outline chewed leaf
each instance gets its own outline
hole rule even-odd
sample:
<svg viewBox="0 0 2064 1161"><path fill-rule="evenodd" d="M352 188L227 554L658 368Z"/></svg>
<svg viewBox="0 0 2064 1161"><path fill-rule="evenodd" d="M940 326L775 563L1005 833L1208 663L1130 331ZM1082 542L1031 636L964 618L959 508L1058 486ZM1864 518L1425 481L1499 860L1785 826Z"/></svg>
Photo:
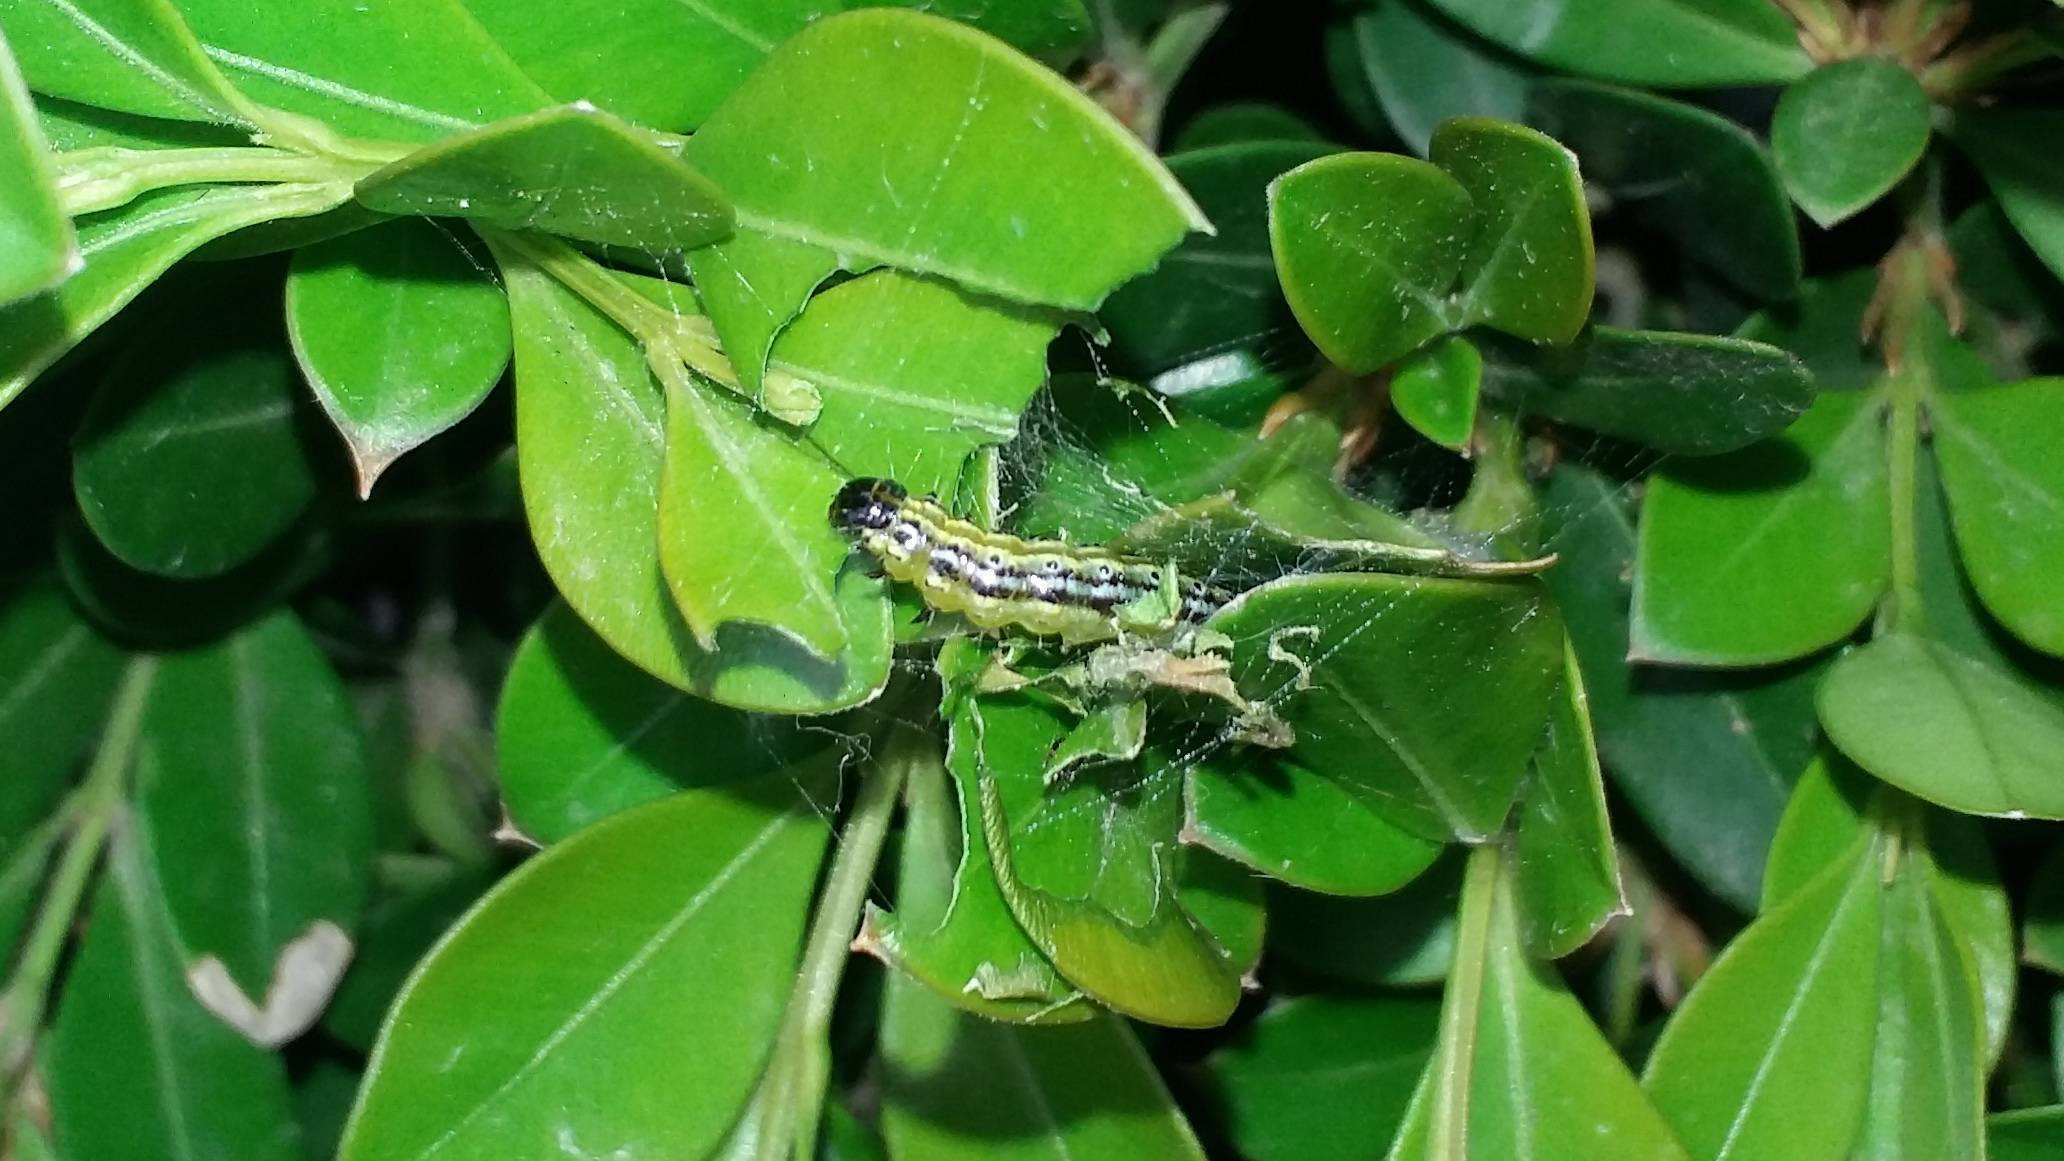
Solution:
<svg viewBox="0 0 2064 1161"><path fill-rule="evenodd" d="M187 984L201 1004L260 1048L276 1049L305 1032L322 1013L352 957L354 947L349 935L328 920L319 920L298 937L283 945L262 1005L254 1002L232 978L220 958L205 956L187 967Z"/></svg>

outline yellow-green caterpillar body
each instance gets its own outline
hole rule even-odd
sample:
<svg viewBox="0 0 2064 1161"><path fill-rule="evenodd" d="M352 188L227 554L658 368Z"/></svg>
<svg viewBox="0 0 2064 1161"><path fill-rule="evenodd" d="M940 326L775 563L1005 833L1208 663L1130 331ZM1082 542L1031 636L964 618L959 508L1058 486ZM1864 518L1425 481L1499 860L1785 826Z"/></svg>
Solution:
<svg viewBox="0 0 2064 1161"><path fill-rule="evenodd" d="M1075 644L1110 639L1126 632L1153 634L1205 619L1229 600L1231 595L1198 581L1181 578L1175 566L1059 541L1026 539L985 529L953 516L931 499L913 497L893 481L861 477L848 483L834 499L829 518L895 580L914 586L931 609L960 615L979 628L993 631L1013 628Z"/></svg>

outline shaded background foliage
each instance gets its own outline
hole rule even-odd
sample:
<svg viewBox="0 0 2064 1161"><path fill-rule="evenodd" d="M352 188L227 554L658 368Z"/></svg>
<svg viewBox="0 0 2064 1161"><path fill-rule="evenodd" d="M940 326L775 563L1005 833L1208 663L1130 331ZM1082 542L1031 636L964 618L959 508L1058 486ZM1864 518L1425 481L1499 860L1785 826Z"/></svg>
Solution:
<svg viewBox="0 0 2064 1161"><path fill-rule="evenodd" d="M2063 287L2064 22L2044 0L1709 0L1173 5L1153 0L952 0L842 12L834 2L230 4L209 0L0 0L0 493L9 504L0 623L0 1036L8 1157L202 1157L2036 1157L2063 1153L2064 694ZM1110 542L1255 591L1214 617L1202 656L1104 652L1132 669L976 638L847 562L824 505L850 475L894 475L989 527Z"/></svg>

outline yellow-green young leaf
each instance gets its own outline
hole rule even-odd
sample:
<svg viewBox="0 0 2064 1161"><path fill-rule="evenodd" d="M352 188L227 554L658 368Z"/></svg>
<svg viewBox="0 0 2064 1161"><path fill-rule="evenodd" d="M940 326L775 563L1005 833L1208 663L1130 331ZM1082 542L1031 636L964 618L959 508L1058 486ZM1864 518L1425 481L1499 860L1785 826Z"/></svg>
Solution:
<svg viewBox="0 0 2064 1161"><path fill-rule="evenodd" d="M1203 1161L1203 1150L1130 1029L1108 1013L1062 1028L1004 1026L961 1012L909 979L891 977L882 1015L882 1132L892 1155L900 1161L961 1161L972 1156L999 1161L1037 1161L1073 1157L1152 1158L1158 1161Z"/></svg>
<svg viewBox="0 0 2064 1161"><path fill-rule="evenodd" d="M662 683L621 658L561 602L548 609L522 641L510 663L496 715L497 775L511 822L527 836L545 844L557 842L598 819L686 787L721 785L768 774L825 745L824 736L801 729L795 717L754 715L725 707Z"/></svg>
<svg viewBox="0 0 2064 1161"><path fill-rule="evenodd" d="M1758 1157L1844 1157L1858 1136L1869 1097L1877 1015L1882 898L1879 842L1861 838L1835 863L1736 937L1671 1017L1648 1060L1642 1084L1695 1157L1717 1161L1748 1161Z"/></svg>
<svg viewBox="0 0 2064 1161"><path fill-rule="evenodd" d="M1445 122L1433 133L1428 159L1457 180L1468 193L1475 210L1475 223L1462 264L1449 321L1457 328L1481 324L1538 343L1565 343L1575 337L1588 316L1594 288L1594 258L1589 219L1575 155L1552 139L1524 127L1483 117L1460 117Z"/></svg>
<svg viewBox="0 0 2064 1161"><path fill-rule="evenodd" d="M0 169L14 175L0 190L0 306L45 289L64 279L79 262L70 221L60 205L48 156L29 95L5 40L0 38Z"/></svg>
<svg viewBox="0 0 2064 1161"><path fill-rule="evenodd" d="M634 247L656 255L683 251L727 237L732 229L730 210L721 191L674 154L654 143L649 134L591 106L571 105L519 116L444 140L405 157L359 181L355 196L361 204L384 213L464 217L501 229L543 231L594 242Z"/></svg>
<svg viewBox="0 0 2064 1161"><path fill-rule="evenodd" d="M1937 391L1927 404L1934 433L1933 443L1954 523L1957 546L1969 580L1989 611L2021 640L2046 652L2064 656L2064 526L2064 433L2055 421L2064 405L2064 379L2037 379L2008 385Z"/></svg>
<svg viewBox="0 0 2064 1161"><path fill-rule="evenodd" d="M1883 427L1877 402L1862 393L1826 393L1782 436L1724 456L1674 462L1651 477L1642 510L1631 632L1631 655L1640 660L1707 665L1757 665L1797 658L1847 637L1872 609L1888 583L1890 564Z"/></svg>
<svg viewBox="0 0 2064 1161"><path fill-rule="evenodd" d="M1210 625L1234 637L1234 676L1247 696L1277 707L1296 735L1284 758L1330 779L1395 825L1424 839L1478 841L1502 827L1549 712L1562 669L1560 622L1538 587L1529 583L1374 575L1324 574L1283 579L1246 595L1216 616ZM1415 664L1401 667L1393 659L1410 656ZM1476 712L1482 706L1499 706L1496 714Z"/></svg>
<svg viewBox="0 0 2064 1161"><path fill-rule="evenodd" d="M1242 1155L1258 1161L1364 1161L1375 1143L1393 1138L1436 1043L1440 1004L1432 995L1393 992L1364 996L1318 994L1296 996L1275 1002L1229 1046L1208 1058L1212 1087L1225 1107L1228 1130Z"/></svg>
<svg viewBox="0 0 2064 1161"><path fill-rule="evenodd" d="M95 215L78 226L78 251L86 265L53 291L0 308L0 409L4 407L44 369L109 318L174 263L204 243L255 223L317 214L346 200L349 190L341 186L288 184L174 189L145 195L116 211Z"/></svg>
<svg viewBox="0 0 2064 1161"><path fill-rule="evenodd" d="M291 612L278 612L216 645L165 656L152 683L140 741L149 757L137 774L138 815L180 943L188 981L207 1006L255 1042L272 1048L298 1035L316 1019L350 958L350 937L368 893L373 849L371 793L358 721L344 686Z"/></svg>
<svg viewBox="0 0 2064 1161"><path fill-rule="evenodd" d="M516 253L498 252L514 322L518 445L528 521L543 564L570 607L618 653L666 682L731 706L770 712L826 712L864 702L879 692L889 673L888 611L877 582L857 571L844 572L837 587L843 618L863 628L853 638L867 646L842 658L824 682L827 666L798 666L805 654L783 637L764 633L729 636L716 654L700 650L670 597L660 566L660 508L667 414L661 391L640 350L620 328Z"/></svg>
<svg viewBox="0 0 2064 1161"><path fill-rule="evenodd" d="M511 341L504 295L461 243L440 227L422 220L399 220L302 248L295 252L286 287L287 331L303 375L348 448L357 470L361 498L368 496L375 481L397 458L459 422L484 400L509 364Z"/></svg>
<svg viewBox="0 0 2064 1161"><path fill-rule="evenodd" d="M1783 11L1760 0L1650 0L1630 8L1614 0L1576 0L1543 9L1502 0L1431 0L1434 6L1486 38L1529 59L1567 71L1645 86L1670 88L1763 84L1790 80L1807 72L1812 63L1799 44L1797 29Z"/></svg>
<svg viewBox="0 0 2064 1161"><path fill-rule="evenodd" d="M1321 158L1298 167L1274 181L1268 189L1271 244L1284 293L1301 326L1325 355L1341 368L1358 373L1375 370L1448 329L1446 296L1462 266L1474 221L1469 195L1450 175L1428 163L1394 155L1355 153Z"/></svg>
<svg viewBox="0 0 2064 1161"><path fill-rule="evenodd" d="M551 99L514 65L457 0L411 0L406 4L359 5L342 0L178 0L179 9L213 60L242 92L264 105L309 117L344 134L385 141L424 142L546 106Z"/></svg>
<svg viewBox="0 0 2064 1161"><path fill-rule="evenodd" d="M1457 451L1464 449L1474 431L1479 394L1483 378L1483 359L1475 347L1460 336L1448 336L1406 358L1397 368L1391 382L1391 400L1400 417L1428 439Z"/></svg>
<svg viewBox="0 0 2064 1161"><path fill-rule="evenodd" d="M1922 798L1967 813L2020 817L2064 818L2064 707L2000 669L1940 642L1901 632L1879 638L1837 661L1820 687L1819 714L1830 739L1860 767Z"/></svg>
<svg viewBox="0 0 2064 1161"><path fill-rule="evenodd" d="M701 1157L720 1141L748 1095L777 1029L827 831L802 785L821 793L826 768L741 789L691 790L613 816L539 855L495 887L433 951L403 991L381 1035L339 1156L347 1161L426 1156L547 1156L570 1149L607 1153L635 1145L672 1157ZM697 1042L723 1051L683 1052Z"/></svg>
<svg viewBox="0 0 2064 1161"><path fill-rule="evenodd" d="M170 0L11 0L0 7L0 31L11 45L31 90L98 107L159 118L245 124L248 102L221 76Z"/></svg>
<svg viewBox="0 0 2064 1161"><path fill-rule="evenodd" d="M246 1041L197 1003L183 974L179 941L140 835L116 833L78 956L65 976L62 998L37 1068L48 1095L59 1157L115 1161L163 1161L167 1158L215 1158L224 1161L297 1161L301 1157L284 1068L277 1056Z"/></svg>
<svg viewBox="0 0 2064 1161"><path fill-rule="evenodd" d="M1793 199L1816 223L1828 228L1860 212L1892 189L1921 158L1930 134L1930 105L1918 79L1906 67L1887 58L1866 55L1825 65L1788 87L1779 101L1770 128L1774 161Z"/></svg>
<svg viewBox="0 0 2064 1161"><path fill-rule="evenodd" d="M1439 1044L1387 1155L1390 1161L1452 1161L1464 1158L1509 1158L1515 1161L1584 1161L1606 1157L1688 1161L1687 1154L1618 1055L1550 967L1529 958L1519 929L1521 920L1506 865L1512 856L1489 844L1471 852L1463 890L1454 963L1443 995Z"/></svg>
<svg viewBox="0 0 2064 1161"><path fill-rule="evenodd" d="M2049 269L2064 278L2064 203L2057 194L2060 171L2064 173L2064 159L2053 146L2064 129L2064 113L2045 109L1974 110L1959 113L1949 131L1958 145L1974 160L2010 221Z"/></svg>

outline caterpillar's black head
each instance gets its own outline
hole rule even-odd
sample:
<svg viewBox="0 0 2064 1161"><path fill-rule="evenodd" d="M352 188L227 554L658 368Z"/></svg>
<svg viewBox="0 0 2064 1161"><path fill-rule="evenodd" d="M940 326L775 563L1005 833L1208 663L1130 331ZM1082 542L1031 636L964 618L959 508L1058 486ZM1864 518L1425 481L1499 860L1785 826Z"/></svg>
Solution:
<svg viewBox="0 0 2064 1161"><path fill-rule="evenodd" d="M886 528L894 521L899 506L907 497L906 489L890 480L864 477L852 480L840 489L830 506L829 517L834 527L849 533Z"/></svg>

